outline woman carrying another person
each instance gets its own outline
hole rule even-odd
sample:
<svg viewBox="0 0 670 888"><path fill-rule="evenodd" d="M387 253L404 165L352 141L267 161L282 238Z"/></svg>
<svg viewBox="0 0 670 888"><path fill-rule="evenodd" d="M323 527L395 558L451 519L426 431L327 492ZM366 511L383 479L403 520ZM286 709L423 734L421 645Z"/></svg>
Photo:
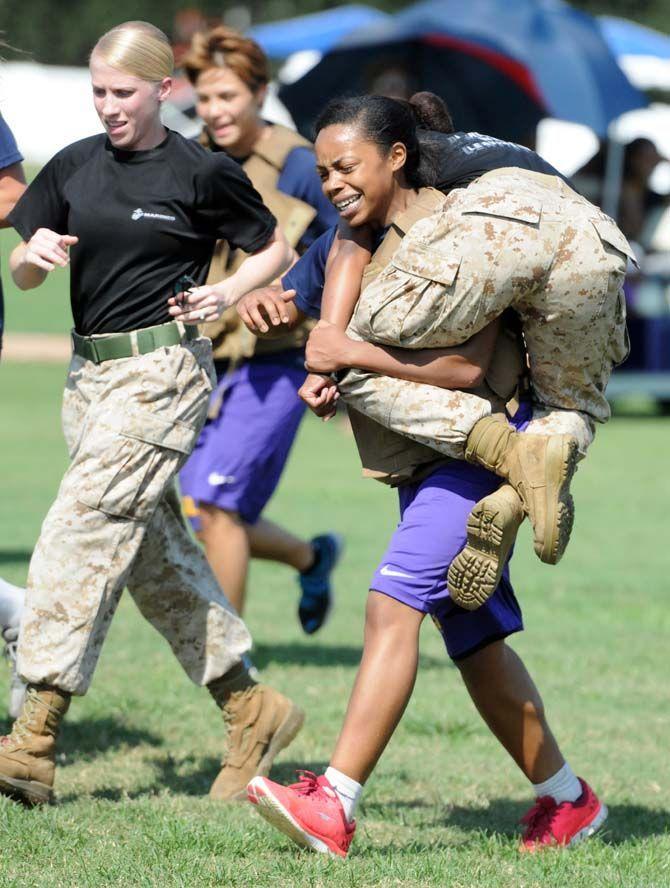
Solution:
<svg viewBox="0 0 670 888"><path fill-rule="evenodd" d="M11 733L0 743L0 792L35 805L52 797L57 736L72 696L86 693L123 588L127 586L142 614L162 633L190 679L209 690L229 726L228 751L211 793L222 799L236 796L254 771L266 773L274 756L300 730L302 711L278 692L252 681L244 661L252 643L247 628L225 598L202 553L185 526L173 483L204 422L213 376L210 342L199 336L195 323L213 320L246 291L273 280L290 263L291 253L272 216L239 167L223 155L215 155L163 127L159 109L171 90L172 52L164 33L146 22L127 22L104 34L92 51L90 62L94 105L106 132L65 147L41 171L8 218L24 240L11 254L11 273L21 290L39 286L54 269L70 265L74 353L66 381L62 419L71 462L45 520L31 562L18 651L18 671L28 683L27 699ZM224 282L172 296L174 284L187 274L199 284L205 280L214 245L221 238L252 255Z"/></svg>
<svg viewBox="0 0 670 888"><path fill-rule="evenodd" d="M401 522L374 577L368 599L363 657L340 736L328 770L322 777L306 774L299 783L287 788L260 777L251 781L248 796L267 819L300 844L321 851L345 856L355 831L354 812L363 787L402 715L413 688L418 660L418 630L426 612L435 619L479 712L534 787L536 801L525 818L521 849L574 844L592 833L606 820L606 809L586 783L575 776L562 755L545 718L542 701L524 666L503 639L523 626L503 561L496 587L477 610L466 612L452 601L446 589L446 572L464 543L467 514L478 500L492 496L501 481L481 465L469 465L461 459L436 465L428 448L422 457L409 442L404 464L398 447L390 453L389 466L415 470L400 488ZM395 266L396 257L419 225L429 230L443 210L444 198L421 186L423 177L413 121L401 104L373 98L350 102L348 117L338 105L326 108L316 147L320 167L327 170L325 190L346 205L355 187L359 206L348 223L388 232L377 249L361 300ZM388 376L378 379L377 400L387 393L387 411L399 391L419 390L410 419L420 426L425 412L440 418L430 397L451 418L456 442L463 419L460 406L476 396L447 389L480 387L478 396L507 423L502 406L514 387L496 371L493 344L497 320L492 320L461 347L410 350L355 341L346 347L347 366L369 367ZM282 306L271 290L247 296L237 307L251 324L295 323L302 315L295 306ZM314 283L323 272L314 248L284 277L284 285L298 290L298 304L317 306ZM597 287L604 302L616 272L607 247L601 246L599 255L593 250L593 264L605 274L601 281L589 265L582 265L576 283L585 298ZM532 409L523 402L507 432L521 440ZM340 331L327 343L321 336L325 363L344 365L334 355L345 338ZM431 275L444 274L444 259L436 248ZM408 325L427 321L422 314L415 323L411 308L402 315ZM335 368L313 361L308 349L308 359L318 372ZM501 497L517 497L509 487L501 488ZM328 117L335 106L339 120ZM619 267L626 260L623 254L616 257ZM441 388L418 387L425 382ZM422 277L428 287L434 277Z"/></svg>
<svg viewBox="0 0 670 888"><path fill-rule="evenodd" d="M208 417L192 455L179 475L186 513L203 543L211 567L238 613L243 613L250 556L281 562L296 568L302 593L297 612L304 630L310 634L321 628L331 604L330 576L340 553L339 537L327 532L306 542L261 516L278 483L306 407L296 392L304 378L304 346L310 326L303 323L282 338L268 342L249 334L232 307L217 321L203 326L203 334L212 338L217 385L211 397ZM200 140L208 150L229 156L243 168L292 246L300 253L337 221L336 211L323 194L310 142L281 125L267 123L260 115L269 80L269 62L256 42L222 25L206 33L197 35L181 64L196 92L198 113L205 125ZM246 255L223 240L217 244L208 280L219 281L237 269Z"/></svg>
<svg viewBox="0 0 670 888"><path fill-rule="evenodd" d="M533 525L537 555L550 564L560 560L572 528L573 508L569 487L578 454L584 454L593 436L595 422L605 422L611 413L603 393L613 365L626 357L627 342L622 284L631 249L615 224L558 178L519 168L494 169L437 201L434 212L417 224L358 302L349 336L407 349L449 346L466 339L511 307L519 315L529 356L529 370L535 414L527 436L515 436L485 398L426 391L402 380L390 385L368 372L351 371L339 382L349 404L375 420L453 457L478 462L510 481ZM449 587L461 604L475 606L493 591L519 524L507 490L477 505L470 520L468 546L450 570ZM388 98L373 97L332 102L320 120L322 143L331 153L325 189L337 203L345 203L344 217L351 228L358 229L367 201L356 185L359 166L342 167L341 158L347 159L347 133L352 119L361 118L370 133L380 133ZM446 138L430 132L410 146L415 155L422 149L429 182L449 182L434 150ZM351 344L337 328L321 326L312 337L312 354L320 343L334 352ZM355 293L346 312L338 308L337 322L348 316Z"/></svg>

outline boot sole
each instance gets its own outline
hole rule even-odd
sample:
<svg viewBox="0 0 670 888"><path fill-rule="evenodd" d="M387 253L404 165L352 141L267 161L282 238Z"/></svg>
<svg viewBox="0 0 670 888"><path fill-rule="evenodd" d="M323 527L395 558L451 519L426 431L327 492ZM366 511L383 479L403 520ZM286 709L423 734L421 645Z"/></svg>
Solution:
<svg viewBox="0 0 670 888"><path fill-rule="evenodd" d="M0 775L0 793L12 799L23 803L29 806L34 806L51 803L53 797L53 788L38 781L28 781L11 778L5 775Z"/></svg>
<svg viewBox="0 0 670 888"><path fill-rule="evenodd" d="M291 743L304 725L305 712L293 703L288 713L278 728L274 733L265 753L260 761L254 776L267 776L277 755ZM246 786L237 793L229 798L233 801L247 800Z"/></svg>
<svg viewBox="0 0 670 888"><path fill-rule="evenodd" d="M515 541L518 529L524 518L523 507L520 498L516 509L505 499L501 499L497 491L475 505L467 519L467 544L450 565L447 578L448 590L453 601L462 608L472 611L484 604L497 588L511 549Z"/></svg>
<svg viewBox="0 0 670 888"><path fill-rule="evenodd" d="M576 439L569 435L551 436L548 442L546 454L547 475L554 483L546 485L545 492L546 521L544 539L536 551L543 563L556 564L561 559L569 542L574 520L574 504L570 489L570 485L577 467L578 451Z"/></svg>

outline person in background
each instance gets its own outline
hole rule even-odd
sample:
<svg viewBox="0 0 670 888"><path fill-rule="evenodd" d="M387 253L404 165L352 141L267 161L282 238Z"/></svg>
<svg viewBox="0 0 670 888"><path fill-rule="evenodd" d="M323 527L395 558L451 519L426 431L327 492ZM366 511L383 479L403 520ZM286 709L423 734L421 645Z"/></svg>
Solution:
<svg viewBox="0 0 670 888"><path fill-rule="evenodd" d="M617 215L618 224L628 240L640 246L644 250L648 249L647 229L650 216L665 203L664 198L650 187L649 181L654 171L663 158L652 141L646 138L636 138L625 146ZM576 189L592 203L599 205L603 202L603 192L607 161L608 143L602 141L596 154L574 174L573 179Z"/></svg>
<svg viewBox="0 0 670 888"><path fill-rule="evenodd" d="M253 557L284 563L297 570L301 591L298 613L304 631L311 635L323 625L331 605L330 575L340 555L341 543L337 535L325 532L308 541L298 537L261 515L279 481L306 407L296 393L304 378L304 346L311 324L303 324L283 338L270 342L256 339L241 323L234 307L217 322L203 326L203 333L212 339L217 379L206 423L194 451L179 475L185 511L204 546L211 567L238 613L244 610L249 560ZM311 144L294 131L266 121L260 116L270 76L268 60L256 42L222 25L193 39L190 51L182 58L182 67L196 91L198 114L205 124L199 142L215 153L224 152L240 164L278 221L279 227L299 255L321 234L337 222L337 213L322 192ZM210 280L220 280L234 272L246 255L220 240L210 268Z"/></svg>
<svg viewBox="0 0 670 888"><path fill-rule="evenodd" d="M0 578L0 631L5 644L5 654L11 665L11 679L8 712L15 719L21 710L25 693L25 685L16 673L16 651L19 627L25 593L23 589L13 585ZM23 159L10 128L0 113L0 229L9 227L7 217L25 190L26 184L22 163ZM4 325L4 305L2 283L0 278L0 355L2 351Z"/></svg>
<svg viewBox="0 0 670 888"><path fill-rule="evenodd" d="M17 674L16 665L16 653L17 649L20 623L25 597L25 589L14 585L0 577L0 621L1 633L4 644L4 654L10 665L11 674L8 707L8 715L14 720L20 714L26 693L26 685Z"/></svg>
<svg viewBox="0 0 670 888"><path fill-rule="evenodd" d="M649 181L654 171L663 158L652 141L646 138L637 138L626 146L619 204L618 220L620 228L629 240L639 244L646 250L648 246L645 229L653 211L664 204L664 198L650 187Z"/></svg>

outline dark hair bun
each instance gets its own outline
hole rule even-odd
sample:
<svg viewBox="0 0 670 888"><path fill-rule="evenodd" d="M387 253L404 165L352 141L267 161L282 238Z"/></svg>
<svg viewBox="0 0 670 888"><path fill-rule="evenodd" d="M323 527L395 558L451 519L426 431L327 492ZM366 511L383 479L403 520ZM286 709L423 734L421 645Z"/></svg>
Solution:
<svg viewBox="0 0 670 888"><path fill-rule="evenodd" d="M409 102L419 128L445 133L454 133L454 125L446 103L437 95L428 91L420 91L411 96Z"/></svg>

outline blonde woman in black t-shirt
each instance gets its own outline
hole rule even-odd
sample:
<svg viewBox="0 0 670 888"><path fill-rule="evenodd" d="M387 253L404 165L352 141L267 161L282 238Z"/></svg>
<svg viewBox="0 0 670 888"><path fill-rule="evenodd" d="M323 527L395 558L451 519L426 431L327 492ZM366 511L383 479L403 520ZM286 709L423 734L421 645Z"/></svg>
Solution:
<svg viewBox="0 0 670 888"><path fill-rule="evenodd" d="M62 420L71 461L45 522L31 562L17 668L29 685L21 716L0 746L0 792L33 804L48 801L53 793L56 738L72 696L85 694L122 590L126 584L143 614L163 635L191 679L209 690L230 724L229 746L217 784L217 797L235 797L253 773L266 773L273 758L298 732L303 713L280 693L252 681L244 661L252 641L245 626L226 600L200 551L185 529L172 481L193 447L205 417L213 376L210 341L199 337L194 322L214 319L245 292L277 277L290 262L290 252L270 213L237 165L163 128L159 110L170 91L173 60L167 37L148 23L127 22L104 35L90 55L94 103L106 132L66 147L45 166L9 218L23 239L10 258L13 278L22 290L38 286L54 268L70 266L74 353L65 388ZM220 284L204 286L214 243L222 237L251 255L236 274ZM186 294L180 281L188 275L196 285Z"/></svg>

